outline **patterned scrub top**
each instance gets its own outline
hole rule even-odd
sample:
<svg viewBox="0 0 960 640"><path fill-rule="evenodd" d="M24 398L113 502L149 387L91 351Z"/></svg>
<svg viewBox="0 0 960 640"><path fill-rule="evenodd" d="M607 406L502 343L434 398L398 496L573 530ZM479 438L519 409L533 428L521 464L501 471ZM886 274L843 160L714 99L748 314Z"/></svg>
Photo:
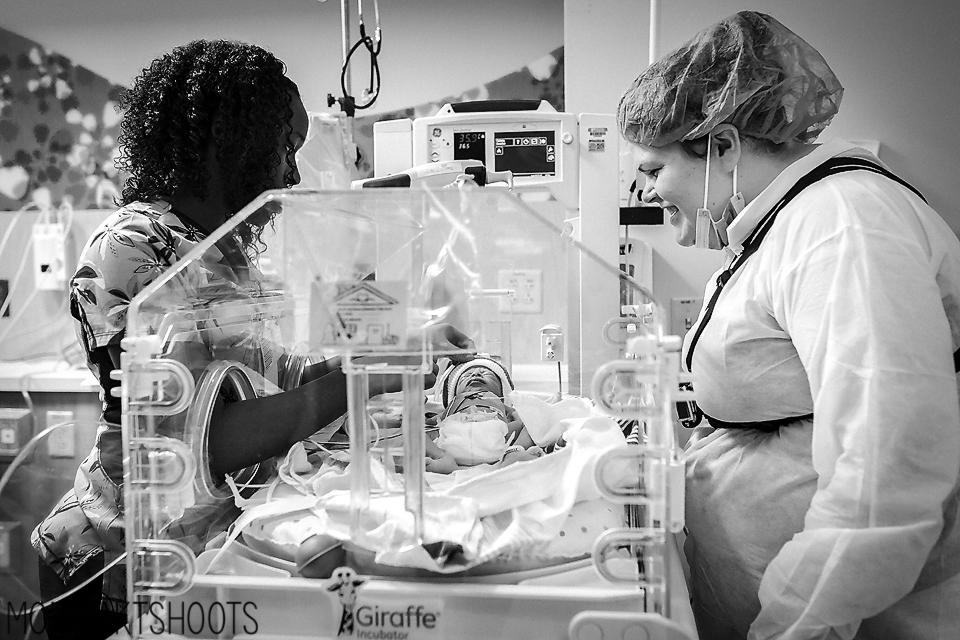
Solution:
<svg viewBox="0 0 960 640"><path fill-rule="evenodd" d="M112 397L110 391L120 383L109 378L112 365L104 347L119 345L125 333L127 309L132 298L191 250L205 235L198 227L174 213L167 202L157 201L127 205L108 218L92 235L81 254L77 270L70 282L70 306L80 344L84 347L91 372L100 382L104 409L92 451L80 465L72 489L66 493L46 519L32 532L31 542L42 558L65 582L90 559L102 554L107 565L125 552L122 478L123 472L119 398ZM202 261L191 262L178 281L185 295L194 296L206 290L242 290L257 273L239 249L227 253L209 252ZM236 514L230 501L224 501L217 511L187 514L170 534L197 551L218 530L223 530ZM124 566L122 562L104 575L102 609L126 612L126 583ZM221 259L207 260L206 256L214 254Z"/></svg>

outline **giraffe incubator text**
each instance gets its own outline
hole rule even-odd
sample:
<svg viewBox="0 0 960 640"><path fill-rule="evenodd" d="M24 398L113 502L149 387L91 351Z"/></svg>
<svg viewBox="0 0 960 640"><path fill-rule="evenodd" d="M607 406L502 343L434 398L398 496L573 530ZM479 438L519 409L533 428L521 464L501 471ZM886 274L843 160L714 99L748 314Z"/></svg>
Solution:
<svg viewBox="0 0 960 640"><path fill-rule="evenodd" d="M365 604L357 607L355 613L355 625L354 636L366 640L402 640L419 636L425 632L429 633L437 629L441 612L428 609L422 605L409 605L404 608L389 608L379 605L371 605Z"/></svg>

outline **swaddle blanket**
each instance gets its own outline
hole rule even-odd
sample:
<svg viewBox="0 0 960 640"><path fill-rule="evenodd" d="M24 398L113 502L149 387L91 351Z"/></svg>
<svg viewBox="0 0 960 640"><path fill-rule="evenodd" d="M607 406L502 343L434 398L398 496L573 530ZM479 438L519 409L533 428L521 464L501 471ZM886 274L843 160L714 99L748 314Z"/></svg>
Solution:
<svg viewBox="0 0 960 640"><path fill-rule="evenodd" d="M340 460L329 458L305 474L290 471L300 454L292 453L281 466L281 477L244 504L245 511L230 533L234 538L247 527L256 537L293 548L312 534L324 533L375 554L375 562L385 565L426 569L438 573L456 573L495 559L578 557L586 554L600 529L621 525L621 511L600 500L593 479L598 458L607 451L626 443L615 420L593 415L568 424L568 446L552 454L505 467L475 466L448 475L427 473L422 541L415 539L413 516L405 510L399 476L390 473L376 460L370 458L372 489L369 507L362 516L360 536L350 536L349 461L339 452ZM458 552L435 557L427 549L438 541ZM559 535L572 520L578 524L568 535Z"/></svg>
<svg viewBox="0 0 960 640"><path fill-rule="evenodd" d="M567 396L557 401L549 402L538 394L523 392L515 390L508 394L507 401L517 412L527 431L538 446L545 448L553 444L573 425L587 417L598 413L589 399L576 396Z"/></svg>
<svg viewBox="0 0 960 640"><path fill-rule="evenodd" d="M472 411L453 414L443 419L439 425L439 435L435 443L443 450L454 457L457 463L463 465L473 465L481 463L494 463L501 459L506 449L508 428L507 424L497 413L477 408Z"/></svg>

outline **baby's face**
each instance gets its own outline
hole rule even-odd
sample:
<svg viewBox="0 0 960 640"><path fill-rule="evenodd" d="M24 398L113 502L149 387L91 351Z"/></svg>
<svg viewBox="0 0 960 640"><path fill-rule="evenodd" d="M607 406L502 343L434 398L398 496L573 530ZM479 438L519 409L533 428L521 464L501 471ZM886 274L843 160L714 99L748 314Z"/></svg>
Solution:
<svg viewBox="0 0 960 640"><path fill-rule="evenodd" d="M480 390L492 392L500 398L503 394L502 385L499 376L489 368L477 366L467 370L458 382L455 393L460 393L467 390Z"/></svg>

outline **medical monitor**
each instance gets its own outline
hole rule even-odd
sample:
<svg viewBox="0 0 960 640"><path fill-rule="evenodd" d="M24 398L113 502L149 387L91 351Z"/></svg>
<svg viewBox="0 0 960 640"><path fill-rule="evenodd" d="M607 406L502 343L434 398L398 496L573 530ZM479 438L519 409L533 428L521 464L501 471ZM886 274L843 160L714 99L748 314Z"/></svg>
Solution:
<svg viewBox="0 0 960 640"><path fill-rule="evenodd" d="M504 105L502 110L476 109L485 103L446 104L434 116L417 118L412 123L412 164L416 165L454 160L479 160L492 171L510 171L513 175L514 187L519 190L546 187L569 206L576 206L578 191L578 159L579 153L578 124L575 114L559 113L546 101L520 101ZM385 173L378 167L377 174Z"/></svg>
<svg viewBox="0 0 960 640"><path fill-rule="evenodd" d="M492 167L494 171L511 171L515 178L531 176L544 177L554 177L557 172L556 147L556 133L553 129L544 131L517 131L495 132L492 138L492 155L488 149L486 131L453 131L453 160L478 160ZM491 155L494 162L488 164ZM437 131L443 132L438 126Z"/></svg>

